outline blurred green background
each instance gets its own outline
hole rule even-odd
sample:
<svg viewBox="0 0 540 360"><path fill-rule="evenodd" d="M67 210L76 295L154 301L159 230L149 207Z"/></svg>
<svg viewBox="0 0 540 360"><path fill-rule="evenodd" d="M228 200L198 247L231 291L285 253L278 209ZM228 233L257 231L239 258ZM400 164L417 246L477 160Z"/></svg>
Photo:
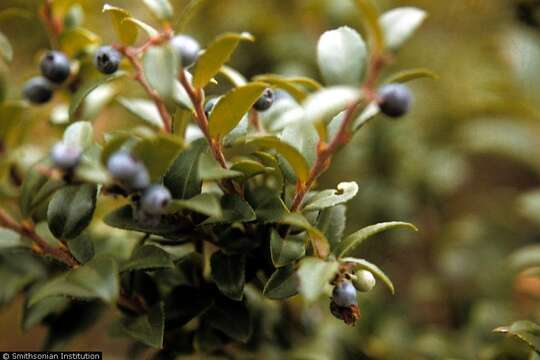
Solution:
<svg viewBox="0 0 540 360"><path fill-rule="evenodd" d="M493 328L521 319L540 320L540 279L516 273L509 262L514 250L540 241L540 205L537 190L540 186L540 44L540 5L535 15L534 1L502 0L381 0L376 2L382 11L398 6L417 6L429 12L429 19L410 42L397 55L383 78L396 71L417 67L430 68L440 76L439 80L418 80L412 84L416 99L414 110L404 119L394 122L380 117L364 129L335 161L333 167L321 180L321 188L333 188L341 181L358 181L360 193L348 206L348 232L375 222L399 220L414 222L421 230L416 234L397 232L369 240L358 253L378 264L394 279L398 292L393 298L381 287L361 299L361 320L355 328L347 327L314 308L306 312L307 321L313 321L313 336L298 345L305 355L316 354L330 358L417 359L527 359L527 347L492 332ZM269 72L310 76L318 79L315 50L318 38L324 31L343 25L361 29L361 18L352 0L207 0L184 30L204 44L223 31L249 31L257 37L256 44L242 45L231 64L248 76ZM18 98L22 83L35 74L40 52L49 46L42 22L37 18L26 20L13 18L0 23L0 28L14 45L15 58L7 73L10 85L9 98ZM45 332L42 328L24 334L19 330L20 300L0 310L0 350L38 350ZM123 358L126 345L122 341L106 339L106 318L68 346L74 350L103 350L111 357ZM103 0L81 0L86 12L85 25L108 41L115 39L107 17L101 13ZM36 124L27 141L38 146L48 142L47 112L41 108L33 113ZM137 0L112 0L108 3L129 9L136 17L152 22L150 16ZM37 12L40 0L0 0L0 9L16 6ZM113 106L97 120L106 124L122 114ZM187 2L173 0L175 10L180 13Z"/></svg>

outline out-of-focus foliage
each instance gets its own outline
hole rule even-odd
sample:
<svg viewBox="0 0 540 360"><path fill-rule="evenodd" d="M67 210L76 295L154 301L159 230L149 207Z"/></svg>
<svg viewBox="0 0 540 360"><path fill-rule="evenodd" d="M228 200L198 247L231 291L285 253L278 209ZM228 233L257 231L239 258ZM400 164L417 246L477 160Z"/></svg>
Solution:
<svg viewBox="0 0 540 360"><path fill-rule="evenodd" d="M293 300L295 327L285 320L275 324L270 316L261 320L260 329L279 328L282 335L259 344L260 352L271 358L276 344L289 348L298 358L345 359L439 359L443 358L492 359L527 359L530 350L521 343L492 331L496 328L509 333L537 332L535 324L516 322L525 319L540 323L540 284L535 267L540 265L537 246L540 228L540 161L536 155L540 148L540 33L538 8L534 0L389 1L376 2L384 10L400 5L421 7L430 14L422 30L396 57L387 74L413 67L431 68L438 76L437 81L419 79L412 83L417 101L413 111L405 121L390 125L381 117L363 129L335 160L332 170L322 177L320 187L332 189L341 181L357 181L358 193L348 208L347 234L372 223L402 219L415 223L421 231L411 236L404 231L367 241L355 254L373 258L395 282L396 297L389 297L382 288L360 297L361 319L355 328L346 327L315 306L303 309ZM321 80L328 75L318 73L315 53L319 34L345 24L359 28L360 17L351 0L224 0L208 0L199 6L190 20L175 24L175 29L188 31L205 44L224 31L250 31L258 40L251 46L241 47L230 63L248 77L266 72L287 76L310 76ZM33 73L38 59L28 55L48 47L47 37L38 19L25 15L0 18L0 29L11 40L14 58L9 68L0 64L0 99L4 91L3 83L9 83L8 99L17 99L22 82ZM0 119L35 123L31 134L22 129L8 141L32 144L15 156L23 173L60 131L43 123L41 108L20 119L18 105L1 112ZM0 274L7 292L13 294L44 273L40 263L27 255L15 253L1 260L15 269L18 262L24 262L26 275L13 279L8 272ZM108 19L100 13L103 1L80 1L88 28L108 31L96 31L106 42L113 40ZM96 129L110 128L110 119L125 117L124 109L115 105L93 122ZM152 18L138 2L123 0L110 3L131 10L134 16L150 23ZM39 1L2 0L0 9L16 6L35 14ZM56 125L68 122L69 112L56 101L51 121ZM96 95L106 104L119 90L112 84ZM127 258L135 238L109 251ZM96 304L73 305L71 311L98 311ZM68 304L56 300L46 305L60 313ZM108 246L105 237L119 237L117 231L103 230L102 246ZM17 340L7 333L0 344L7 349ZM95 40L91 34L74 34L87 43ZM171 1L177 10L186 9L183 1ZM78 342L93 344L93 339L83 336ZM69 22L81 21L76 9ZM9 189L2 189L2 196L9 198ZM120 128L128 120L113 123ZM13 324L1 326L7 332ZM11 234L1 234L17 242ZM223 93L218 85L214 93Z"/></svg>

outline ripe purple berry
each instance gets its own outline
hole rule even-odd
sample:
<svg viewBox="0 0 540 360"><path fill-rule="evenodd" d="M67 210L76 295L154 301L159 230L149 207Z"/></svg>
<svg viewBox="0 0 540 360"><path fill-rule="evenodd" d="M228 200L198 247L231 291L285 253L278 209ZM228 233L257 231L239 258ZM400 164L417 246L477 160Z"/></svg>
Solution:
<svg viewBox="0 0 540 360"><path fill-rule="evenodd" d="M166 210L172 198L171 194L167 188L161 185L153 185L144 191L141 201L141 209L146 213L152 215L162 215Z"/></svg>
<svg viewBox="0 0 540 360"><path fill-rule="evenodd" d="M353 305L357 305L357 292L353 284L349 281L344 281L334 287L332 295L332 300L337 306L344 307L348 307Z"/></svg>
<svg viewBox="0 0 540 360"><path fill-rule="evenodd" d="M266 88L262 95L253 106L255 110L262 112L268 110L272 105L274 101L274 93L272 89L268 88Z"/></svg>
<svg viewBox="0 0 540 360"><path fill-rule="evenodd" d="M107 168L112 177L131 189L140 190L148 187L150 182L149 175L144 165L139 162L130 154L124 151L119 151L110 157L107 162Z"/></svg>
<svg viewBox="0 0 540 360"><path fill-rule="evenodd" d="M81 158L81 149L75 146L68 145L62 142L58 142L60 143L55 144L51 150L50 155L52 161L55 167L64 170L71 170L75 168L79 163Z"/></svg>
<svg viewBox="0 0 540 360"><path fill-rule="evenodd" d="M198 59L199 53L201 49L199 44L196 40L189 36L185 35L177 35L171 39L170 43L177 54L177 55L180 60L183 67L188 67L194 63Z"/></svg>
<svg viewBox="0 0 540 360"><path fill-rule="evenodd" d="M113 74L118 70L122 57L121 53L113 47L109 46L102 46L97 50L95 55L94 62L96 66L99 71L105 74Z"/></svg>
<svg viewBox="0 0 540 360"><path fill-rule="evenodd" d="M393 83L395 84L390 84L382 86L378 92L379 102L379 107L382 113L390 117L396 118L405 115L409 111L412 101L412 95L408 87L402 84Z"/></svg>
<svg viewBox="0 0 540 360"><path fill-rule="evenodd" d="M53 95L53 91L52 87L50 83L46 78L42 77L34 77L25 83L23 90L23 95L26 99L35 104L43 104L51 100Z"/></svg>
<svg viewBox="0 0 540 360"><path fill-rule="evenodd" d="M40 65L41 72L43 76L52 82L58 84L62 83L69 77L70 73L70 62L68 58L64 53L57 51L49 51L42 59Z"/></svg>

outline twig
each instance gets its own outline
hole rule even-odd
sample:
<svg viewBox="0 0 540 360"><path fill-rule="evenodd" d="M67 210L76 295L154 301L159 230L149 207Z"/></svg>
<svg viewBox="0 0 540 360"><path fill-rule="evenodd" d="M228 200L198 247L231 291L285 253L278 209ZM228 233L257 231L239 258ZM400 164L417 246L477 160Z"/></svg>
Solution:
<svg viewBox="0 0 540 360"><path fill-rule="evenodd" d="M2 209L0 209L0 226L7 228L23 236L30 238L33 242L32 250L39 255L44 255L52 257L72 268L77 268L80 264L71 254L65 245L61 242L59 247L54 247L49 245L46 240L39 236L31 223L18 223Z"/></svg>
<svg viewBox="0 0 540 360"><path fill-rule="evenodd" d="M260 119L259 113L255 109L251 109L249 113L249 122L251 126L255 128L256 131L260 133L264 133L266 132L264 128Z"/></svg>
<svg viewBox="0 0 540 360"><path fill-rule="evenodd" d="M61 33L63 29L62 23L59 19L55 18L52 9L54 0L45 0L42 10L41 15L46 26L48 31L51 43L54 47L58 47L58 38Z"/></svg>

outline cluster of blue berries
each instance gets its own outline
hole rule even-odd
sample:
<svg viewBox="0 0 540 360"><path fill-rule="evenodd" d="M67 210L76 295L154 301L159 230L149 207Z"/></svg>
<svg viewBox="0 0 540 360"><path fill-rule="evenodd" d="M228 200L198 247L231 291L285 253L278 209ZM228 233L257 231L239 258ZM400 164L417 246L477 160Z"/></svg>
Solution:
<svg viewBox="0 0 540 360"><path fill-rule="evenodd" d="M70 74L71 66L69 58L64 53L57 51L49 51L42 59L40 63L41 76L34 77L26 82L23 88L23 94L26 99L35 104L42 104L47 102L52 98L54 91L54 87L60 85L66 81Z"/></svg>

